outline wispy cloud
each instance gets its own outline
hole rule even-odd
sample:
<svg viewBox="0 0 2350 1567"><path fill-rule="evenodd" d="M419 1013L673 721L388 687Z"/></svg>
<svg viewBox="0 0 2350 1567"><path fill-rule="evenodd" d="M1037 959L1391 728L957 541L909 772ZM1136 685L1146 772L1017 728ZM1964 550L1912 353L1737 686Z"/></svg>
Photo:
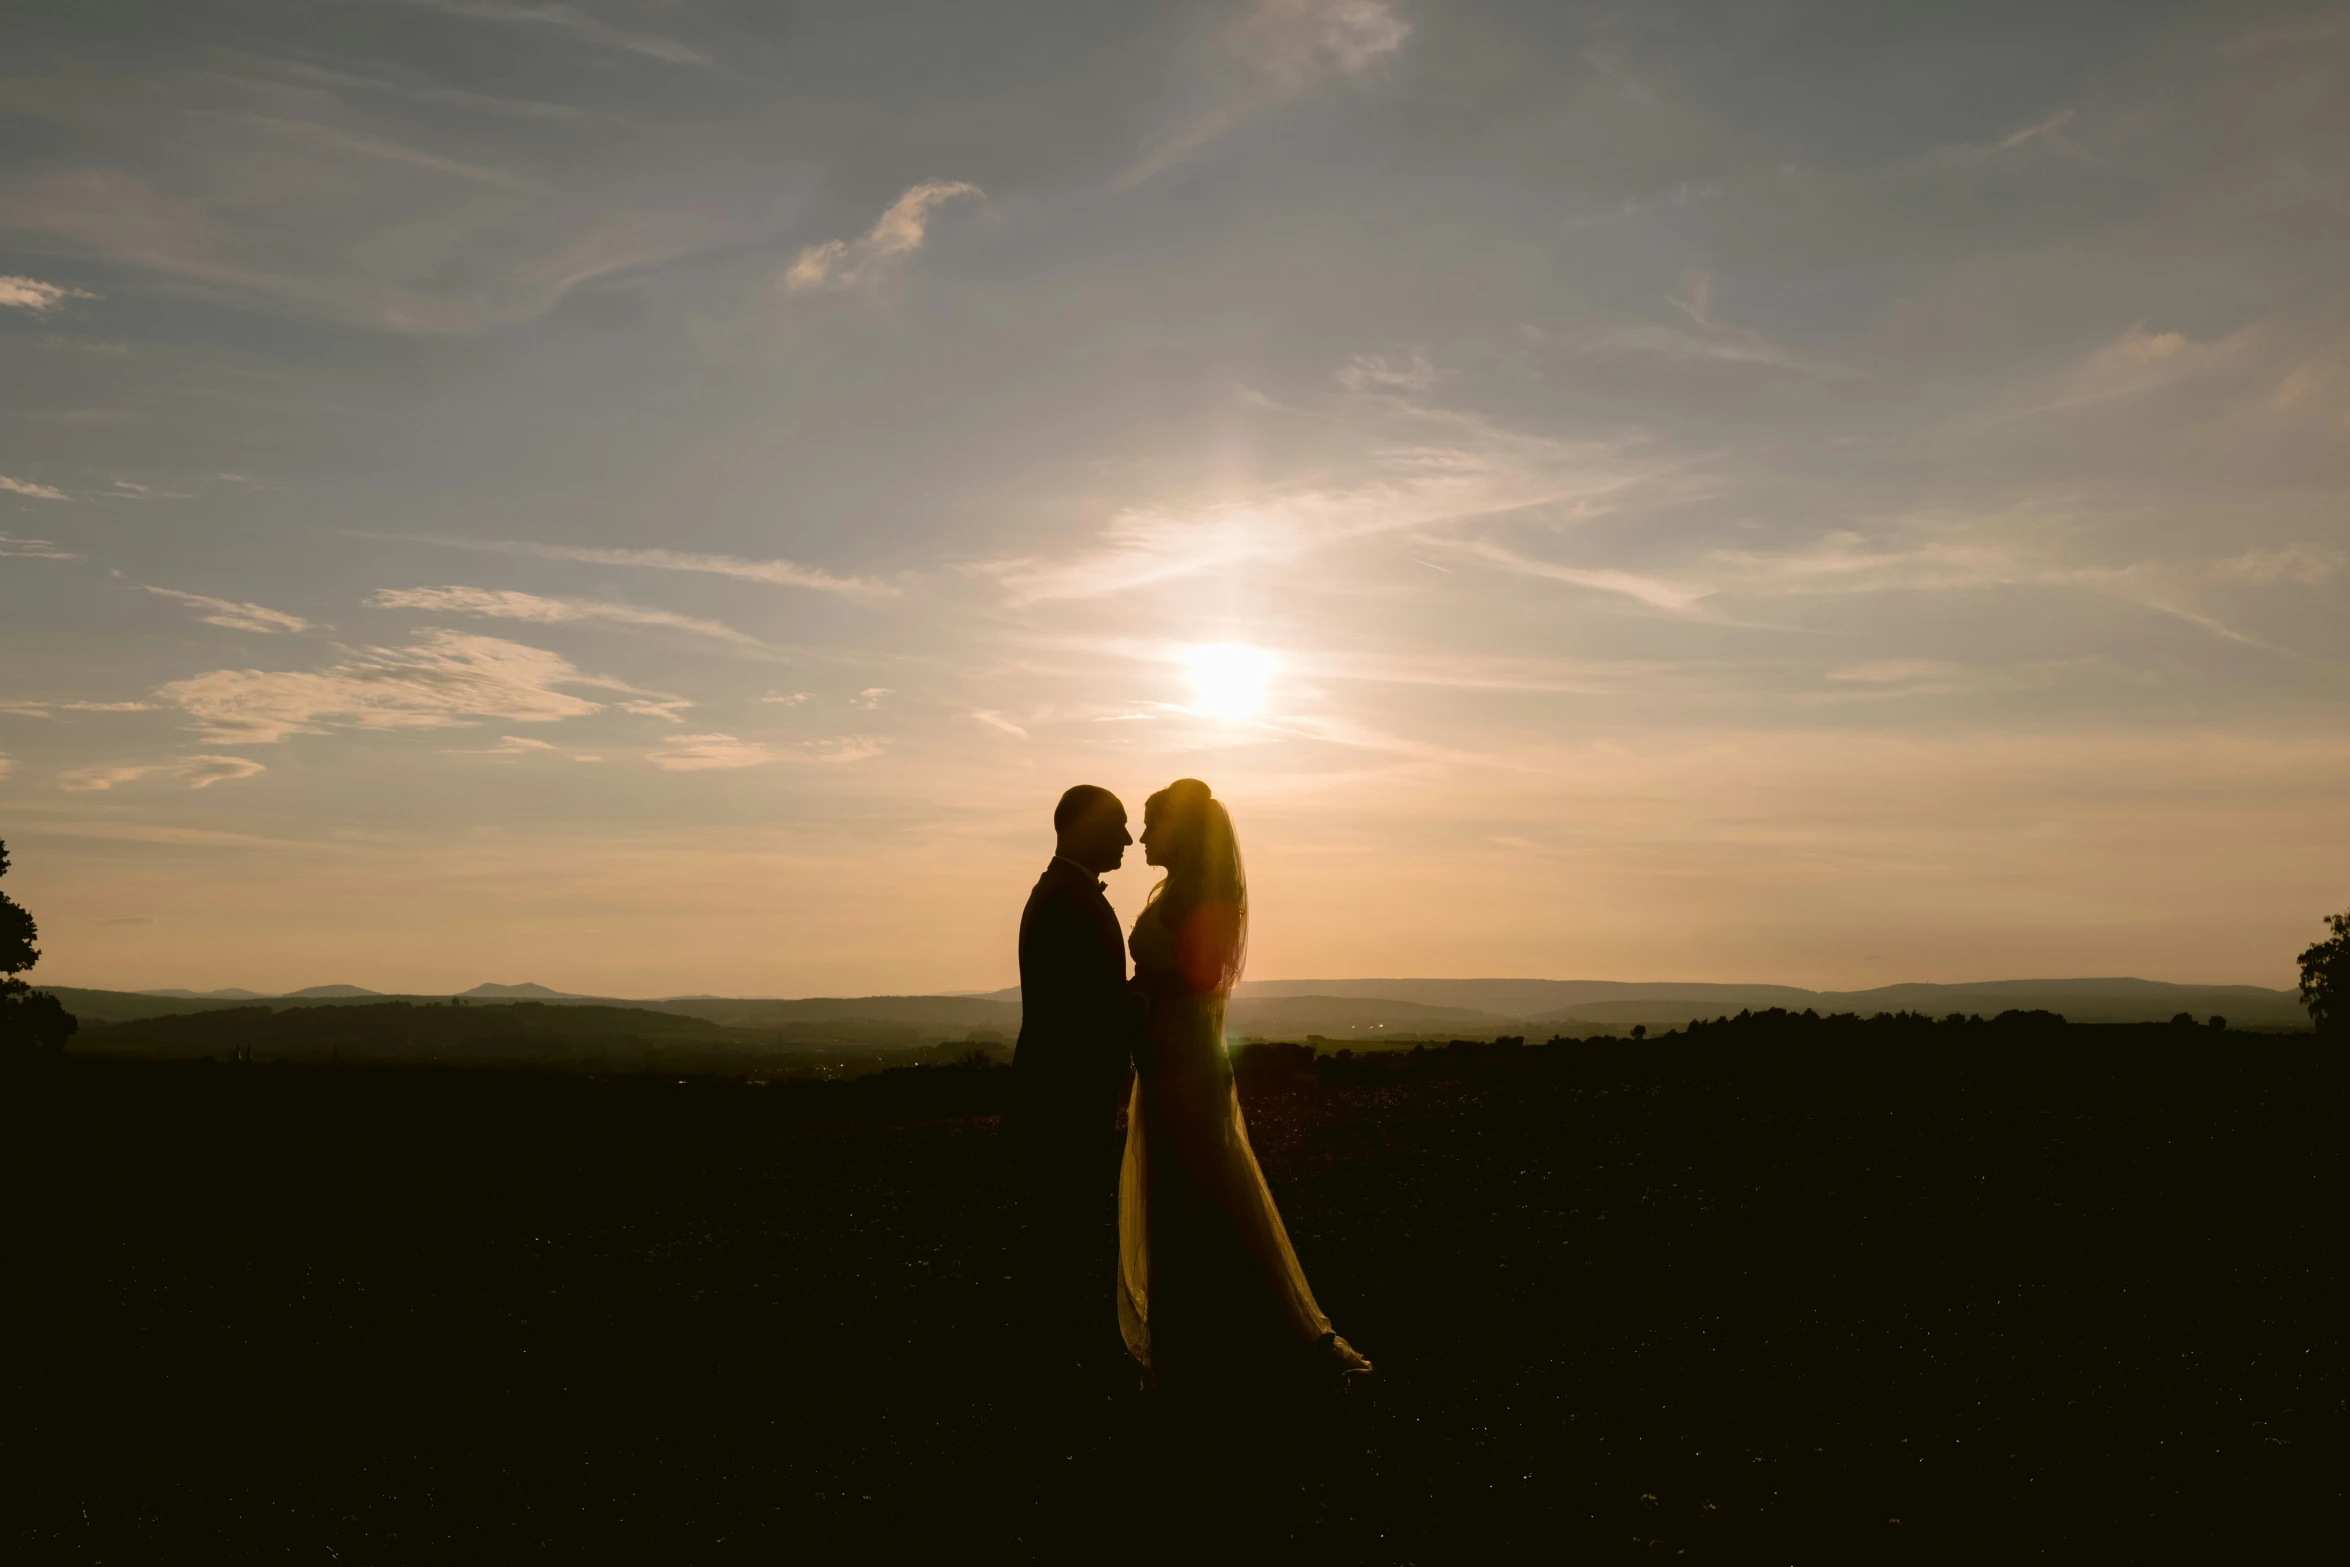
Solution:
<svg viewBox="0 0 2350 1567"><path fill-rule="evenodd" d="M723 555L669 550L537 544L526 542L427 537L413 541L506 556L717 575L858 597L893 597L900 592L894 585L865 578L844 577L784 559L759 560Z"/></svg>
<svg viewBox="0 0 2350 1567"><path fill-rule="evenodd" d="M217 783L247 779L266 770L264 764L244 757L212 755L192 755L157 764L101 764L66 770L58 775L59 788L72 792L102 792L127 784L155 778L172 781L187 789L205 789Z"/></svg>
<svg viewBox="0 0 2350 1567"><path fill-rule="evenodd" d="M1354 356L1335 374L1339 384L1351 391L1368 393L1387 392L1423 393L1433 388L1438 377L1435 369L1423 355L1395 356L1377 353L1361 353Z"/></svg>
<svg viewBox="0 0 2350 1567"><path fill-rule="evenodd" d="M53 835L104 840L199 846L272 847L316 850L321 845L317 839L275 838L238 832L119 821L81 821L59 820L48 825L45 830Z"/></svg>
<svg viewBox="0 0 2350 1567"><path fill-rule="evenodd" d="M2062 566L2042 568L2041 580L2095 592L2176 617L2226 639L2274 651L2287 651L2268 639L2243 631L2222 617L2210 600L2228 585L2273 586L2288 582L2313 584L2325 581L2342 567L2345 552L2302 543L2279 550L2255 550L2232 557L2198 560L2149 560L2117 566Z"/></svg>
<svg viewBox="0 0 2350 1567"><path fill-rule="evenodd" d="M1873 685L1904 684L1925 680L1948 680L1964 672L1964 666L1947 660L1904 659L1874 660L1828 670L1826 676L1829 680Z"/></svg>
<svg viewBox="0 0 2350 1567"><path fill-rule="evenodd" d="M2142 321L2081 358L2067 369L2049 396L2009 413L2005 418L2028 418L2150 391L2214 370L2246 363L2258 341L2258 328L2248 327L2219 339L2195 340L2178 331L2149 332Z"/></svg>
<svg viewBox="0 0 2350 1567"><path fill-rule="evenodd" d="M1710 270L1693 266L1683 271L1680 289L1666 301L1683 317L1683 323L1650 321L1619 326L1608 330L1601 340L1610 347L1633 349L1680 361L1755 365L1837 377L1852 373L1842 367L1812 360L1785 349L1760 333L1719 319L1716 282Z"/></svg>
<svg viewBox="0 0 2350 1567"><path fill-rule="evenodd" d="M49 283L26 276L0 275L0 308L22 309L38 315L49 314L70 300L98 298L96 294L76 288Z"/></svg>
<svg viewBox="0 0 2350 1567"><path fill-rule="evenodd" d="M182 602L200 612L198 618L208 624L257 633L296 633L311 629L311 623L300 617L252 603L231 601L178 590L149 586L144 591Z"/></svg>
<svg viewBox="0 0 2350 1567"><path fill-rule="evenodd" d="M1028 730L1013 722L1000 713L992 710L973 710L971 717L982 724L1006 734L1024 740L1029 738Z"/></svg>
<svg viewBox="0 0 2350 1567"><path fill-rule="evenodd" d="M549 742L525 737L501 736L499 745L487 748L451 749L444 754L507 756L521 756L553 752L559 749Z"/></svg>
<svg viewBox="0 0 2350 1567"><path fill-rule="evenodd" d="M866 735L851 735L803 742L796 752L777 750L763 742L742 739L727 733L672 735L644 757L656 767L668 771L697 771L745 768L787 760L802 760L822 764L850 764L881 754L884 747Z"/></svg>
<svg viewBox="0 0 2350 1567"><path fill-rule="evenodd" d="M2224 56L2236 56L2255 53L2278 46L2300 46L2328 42L2350 34L2350 7L2311 12L2281 21L2265 24L2232 39L2221 46L2219 52Z"/></svg>
<svg viewBox="0 0 2350 1567"><path fill-rule="evenodd" d="M534 183L500 169L448 158L428 151L379 138L351 133L317 122L246 114L240 120L255 129L318 149L429 170L463 180L495 186L512 191L536 190Z"/></svg>
<svg viewBox="0 0 2350 1567"><path fill-rule="evenodd" d="M109 702L76 701L64 702L23 701L0 702L0 711L26 717L48 717L57 712L132 712L153 710L154 704L135 701Z"/></svg>
<svg viewBox="0 0 2350 1567"><path fill-rule="evenodd" d="M2062 559L2049 544L2013 536L2016 519L1998 518L1987 521L1925 521L1896 537L1876 541L1841 529L1794 551L1776 555L1722 550L1707 556L1706 568L1719 594L1760 597L2017 587L2059 588L2095 594L2175 617L2230 641L2284 651L2228 623L2211 603L2216 593L2230 586L2311 585L2328 581L2350 564L2350 552L2306 541L2203 559L2151 559L2111 564Z"/></svg>
<svg viewBox="0 0 2350 1567"><path fill-rule="evenodd" d="M1192 102L1184 118L1115 183L1120 190L1139 185L1274 103L1306 94L1331 79L1359 77L1402 48L1413 30L1386 0L1252 0L1228 18L1215 34L1213 58L1205 63L1192 87Z"/></svg>
<svg viewBox="0 0 2350 1567"><path fill-rule="evenodd" d="M1994 152L2009 151L2030 141L2054 135L2075 118L2073 109L2064 108L2053 112L2040 120L2010 133L1993 144L1990 150Z"/></svg>
<svg viewBox="0 0 2350 1567"><path fill-rule="evenodd" d="M1452 541L1451 547L1482 562L1517 574L1567 583L1596 591L1620 595L1677 614L1686 613L1714 591L1710 586L1678 584L1667 580L1614 569L1573 567L1531 558L1492 541Z"/></svg>
<svg viewBox="0 0 2350 1567"><path fill-rule="evenodd" d="M2037 120L1986 141L1964 142L1935 148L1896 167L1902 172L1951 171L1973 167L2036 143L2046 143L2076 157L2084 156L2081 148L2062 133L2077 117L2070 107L2053 110Z"/></svg>
<svg viewBox="0 0 2350 1567"><path fill-rule="evenodd" d="M357 649L346 661L318 671L216 670L158 687L157 695L182 709L215 741L244 744L280 742L292 735L323 733L333 726L377 730L455 726L477 717L529 723L550 722L599 712L603 705L558 688L581 686L634 693L622 682L586 675L555 653L499 639L430 630L413 647Z"/></svg>
<svg viewBox="0 0 2350 1567"><path fill-rule="evenodd" d="M463 333L539 315L579 283L627 268L657 263L701 248L733 229L725 217L691 211L617 212L607 200L557 201L571 186L545 187L499 168L306 121L229 114L218 123L277 144L261 162L314 163L310 177L220 191L187 177L164 189L153 178L121 169L67 169L41 178L2 205L12 226L58 235L117 261L159 271L201 288L291 311L402 333ZM503 205L491 209L417 182L351 178L333 162L353 157L426 169L499 191ZM299 194L327 184L365 186L376 198L366 203L304 201ZM236 142L225 128L211 139Z"/></svg>
<svg viewBox="0 0 2350 1567"><path fill-rule="evenodd" d="M612 602L555 598L508 590L453 586L379 590L367 602L374 607L476 615L541 623L597 622L685 631L749 651L772 654L774 647L722 623L657 609Z"/></svg>
<svg viewBox="0 0 2350 1567"><path fill-rule="evenodd" d="M691 771L732 769L763 765L776 759L775 754L764 744L721 733L669 736L659 749L644 754L655 766L667 771Z"/></svg>
<svg viewBox="0 0 2350 1567"><path fill-rule="evenodd" d="M49 540L16 538L0 532L0 558L20 558L62 560L79 560L81 556L73 552L62 550Z"/></svg>
<svg viewBox="0 0 2350 1567"><path fill-rule="evenodd" d="M978 186L962 181L925 180L905 190L864 235L855 240L834 240L804 247L781 276L783 287L792 292L853 285L878 263L920 249L925 241L930 212L941 203L960 197L985 198Z"/></svg>
<svg viewBox="0 0 2350 1567"><path fill-rule="evenodd" d="M155 765L91 765L60 772L57 780L59 788L72 792L106 791L125 783L134 782L162 769Z"/></svg>
<svg viewBox="0 0 2350 1567"><path fill-rule="evenodd" d="M110 495L114 498L132 500L183 500L193 498L188 492L164 490L117 477L111 483Z"/></svg>
<svg viewBox="0 0 2350 1567"><path fill-rule="evenodd" d="M877 741L865 735L851 735L807 742L806 748L816 762L830 764L850 764L882 754L884 747Z"/></svg>
<svg viewBox="0 0 2350 1567"><path fill-rule="evenodd" d="M993 562L976 568L999 579L1015 604L1102 596L1188 575L1255 562L1286 562L1327 546L1395 531L1424 530L1547 503L1590 502L1635 482L1638 477L1611 447L1578 447L1506 434L1468 420L1455 420L1452 443L1388 447L1376 459L1385 475L1352 483L1216 500L1189 507L1133 507L1115 514L1093 547L1061 560L1025 558Z"/></svg>
<svg viewBox="0 0 2350 1567"><path fill-rule="evenodd" d="M202 789L219 782L239 780L253 776L265 770L264 764L245 757L208 755L199 755L182 759L174 765L174 774L190 789Z"/></svg>
<svg viewBox="0 0 2350 1567"><path fill-rule="evenodd" d="M422 8L474 20L546 27L561 30L587 43L676 65L716 69L717 62L704 51L669 38L625 32L566 4L515 4L506 0L411 0Z"/></svg>
<svg viewBox="0 0 2350 1567"><path fill-rule="evenodd" d="M36 482L19 480L0 474L0 493L10 493L29 498L58 501L71 499L63 490Z"/></svg>
<svg viewBox="0 0 2350 1567"><path fill-rule="evenodd" d="M374 74L332 69L309 62L269 56L231 56L242 70L248 70L260 76L294 80L309 85L386 94L441 106L525 120L577 125L592 119L590 111L580 106L473 92L418 79L403 73Z"/></svg>

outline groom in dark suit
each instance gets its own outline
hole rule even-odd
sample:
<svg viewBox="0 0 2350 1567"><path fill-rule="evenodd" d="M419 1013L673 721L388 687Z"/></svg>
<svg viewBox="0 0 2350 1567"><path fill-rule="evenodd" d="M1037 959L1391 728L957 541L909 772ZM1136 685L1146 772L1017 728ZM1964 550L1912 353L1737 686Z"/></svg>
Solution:
<svg viewBox="0 0 2350 1567"><path fill-rule="evenodd" d="M1140 1025L1139 1005L1128 988L1124 936L1098 877L1118 868L1131 839L1123 804L1106 789L1082 784L1065 792L1053 815L1057 849L1029 897L1018 930L1023 1019L1016 1050L1014 1131L1024 1185L1030 1318L1045 1354L1063 1366L1083 1362L1116 1343L1113 1287L1115 1258L1116 1122Z"/></svg>

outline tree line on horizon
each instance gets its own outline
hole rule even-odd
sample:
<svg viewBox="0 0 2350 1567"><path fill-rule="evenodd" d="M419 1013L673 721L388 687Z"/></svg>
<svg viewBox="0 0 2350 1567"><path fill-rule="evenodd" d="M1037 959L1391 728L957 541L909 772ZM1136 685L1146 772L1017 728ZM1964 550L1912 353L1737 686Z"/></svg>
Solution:
<svg viewBox="0 0 2350 1567"><path fill-rule="evenodd" d="M57 1056L80 1029L80 1022L54 995L35 989L19 976L39 963L38 926L30 911L0 890L0 1058L17 1059ZM2325 1037L2350 1036L2350 910L2323 917L2331 936L2308 946L2299 956L2299 996L2316 1032ZM0 841L0 877L5 877L10 866L5 841ZM1808 1013L1786 1015L1818 1022L1837 1022ZM1638 1041L1646 1030L1635 1029L1632 1037ZM2214 1026L2224 1028L2224 1020L2214 1019ZM1705 1025L1692 1023L1692 1034Z"/></svg>

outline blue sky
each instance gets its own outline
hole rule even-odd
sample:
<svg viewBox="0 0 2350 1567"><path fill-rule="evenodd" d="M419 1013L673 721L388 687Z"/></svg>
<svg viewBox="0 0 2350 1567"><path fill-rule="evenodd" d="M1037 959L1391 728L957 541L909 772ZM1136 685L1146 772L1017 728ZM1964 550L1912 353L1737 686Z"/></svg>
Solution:
<svg viewBox="0 0 2350 1567"><path fill-rule="evenodd" d="M1060 787L1206 777L1235 810L1256 889L1255 977L1427 974L1872 983L2088 973L2283 984L2318 915L2350 900L2350 202L2350 9L2243 6L1515 5L1293 0L1169 6L357 0L18 7L0 71L0 822L59 984L447 989L496 978L615 993L798 994L992 987L1012 979L1010 931ZM1111 882L1129 915L1148 886L1139 864Z"/></svg>

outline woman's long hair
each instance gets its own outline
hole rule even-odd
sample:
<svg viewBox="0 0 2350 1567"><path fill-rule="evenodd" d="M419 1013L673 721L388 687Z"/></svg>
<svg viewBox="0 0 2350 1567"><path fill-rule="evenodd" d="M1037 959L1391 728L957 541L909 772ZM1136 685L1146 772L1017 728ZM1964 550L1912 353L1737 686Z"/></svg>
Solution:
<svg viewBox="0 0 2350 1567"><path fill-rule="evenodd" d="M1229 813L1202 781L1182 778L1147 799L1144 819L1161 830L1156 846L1167 864L1167 875L1152 892L1149 905L1175 936L1178 965L1189 986L1197 992L1229 992L1244 966L1248 915L1245 873Z"/></svg>

